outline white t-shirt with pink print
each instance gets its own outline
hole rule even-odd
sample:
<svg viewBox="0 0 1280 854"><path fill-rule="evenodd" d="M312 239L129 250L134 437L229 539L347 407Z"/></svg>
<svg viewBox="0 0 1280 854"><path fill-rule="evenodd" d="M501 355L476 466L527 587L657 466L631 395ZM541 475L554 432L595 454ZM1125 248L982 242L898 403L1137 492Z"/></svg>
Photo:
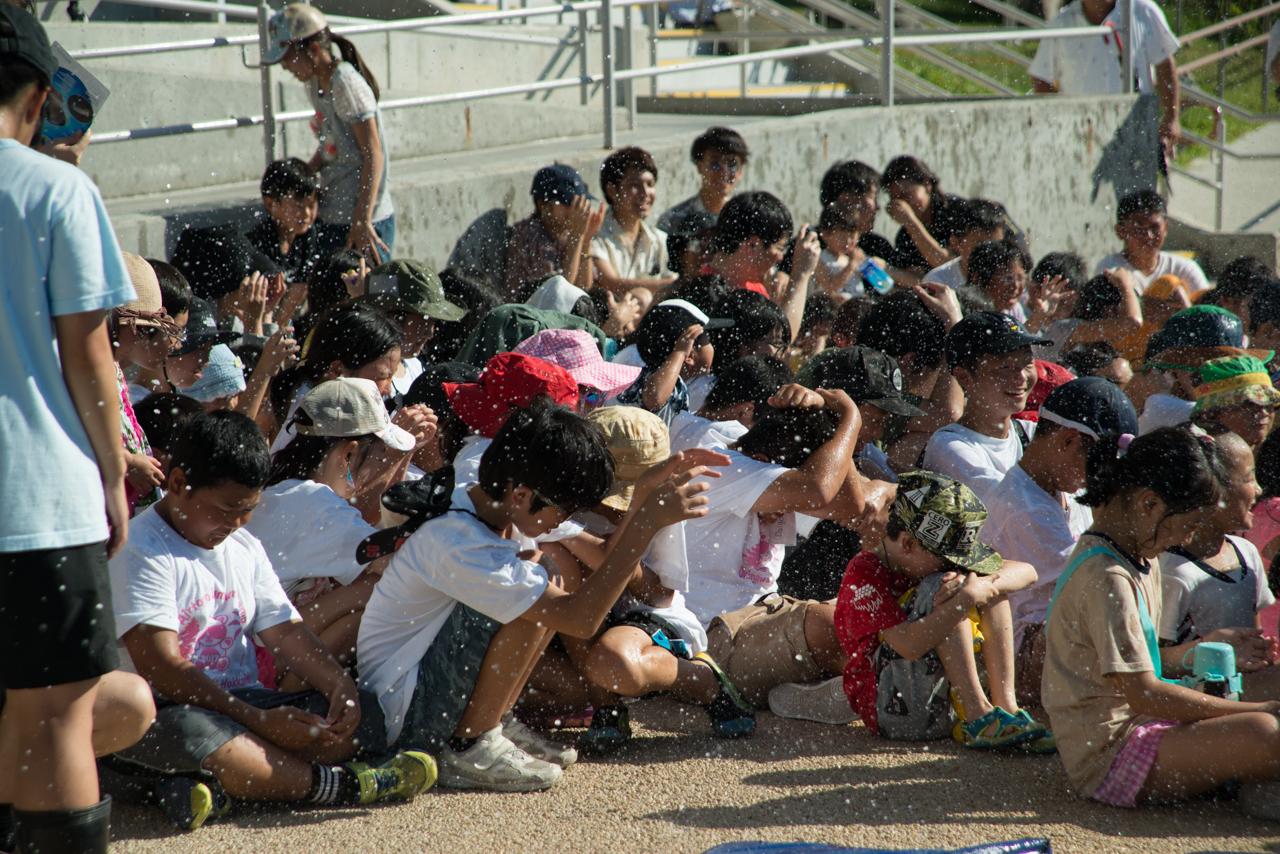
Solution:
<svg viewBox="0 0 1280 854"><path fill-rule="evenodd" d="M270 627L300 618L283 590L261 543L245 529L239 529L214 549L207 550L191 544L167 524L151 507L131 521L127 546L109 563L118 638L137 625L148 625L177 632L181 656L195 664L225 690L260 686L253 636ZM121 643L122 669L133 670L127 651Z"/></svg>
<svg viewBox="0 0 1280 854"><path fill-rule="evenodd" d="M686 551L689 567L689 586L685 596L686 604L705 628L714 617L743 608L767 593L775 592L786 545L794 544L796 532L795 514L787 513L776 519L763 518L752 510L755 503L774 481L791 469L770 463L758 461L719 444L712 444L711 449L727 454L731 460L730 465L714 469L721 477L708 479L709 515L685 522Z"/></svg>

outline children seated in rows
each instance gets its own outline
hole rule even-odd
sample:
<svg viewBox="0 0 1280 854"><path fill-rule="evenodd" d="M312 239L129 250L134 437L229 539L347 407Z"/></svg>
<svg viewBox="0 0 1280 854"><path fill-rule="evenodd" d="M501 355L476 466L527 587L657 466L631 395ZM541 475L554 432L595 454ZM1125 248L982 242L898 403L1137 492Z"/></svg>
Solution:
<svg viewBox="0 0 1280 854"><path fill-rule="evenodd" d="M558 568L538 552L524 552L501 532L515 528L529 538L546 534L576 512L596 507L612 488L615 466L599 430L573 411L537 401L531 409L510 411L481 460L477 483L456 485L448 512L421 525L395 555L373 593L362 620L358 644L360 676L385 710L387 742L399 749L420 748L436 755L442 786L510 791L546 789L561 779L561 766L535 757L541 755L568 765L574 755L515 724L508 714L544 648L555 633L592 638L638 568L640 556L659 529L705 513L704 486L690 482L702 469L680 470L679 459L670 464L660 484L636 510L600 566L572 593L557 585Z"/></svg>
<svg viewBox="0 0 1280 854"><path fill-rule="evenodd" d="M437 772L429 755L403 751L375 768L354 759L386 753L385 727L376 698L358 688L290 604L260 542L244 529L259 501L271 467L266 443L254 422L239 413L217 412L195 418L174 445L166 497L133 520L127 547L110 562L117 633L134 666L158 694L156 721L139 743L117 753L145 779L124 781L132 794L148 788L147 776L168 775L170 806L187 808L181 822L191 829L230 810L231 799L310 802L333 805L366 804L396 796L410 798L433 784ZM289 693L267 689L260 683L255 636L311 689ZM171 791L175 784L183 790L183 799Z"/></svg>
<svg viewBox="0 0 1280 854"><path fill-rule="evenodd" d="M1053 736L1017 704L1009 595L1035 582L1035 570L1028 564L1007 561L979 541L987 510L971 490L949 477L918 471L900 477L883 539L855 557L848 566L836 605L835 624L848 664L844 672L844 688L849 702L872 732L897 740L927 740L953 735L969 748L984 749L1024 745L1036 752L1053 752ZM975 621L981 633L981 652L990 687L990 697L980 684L975 657ZM951 696L952 691L959 705L959 727Z"/></svg>

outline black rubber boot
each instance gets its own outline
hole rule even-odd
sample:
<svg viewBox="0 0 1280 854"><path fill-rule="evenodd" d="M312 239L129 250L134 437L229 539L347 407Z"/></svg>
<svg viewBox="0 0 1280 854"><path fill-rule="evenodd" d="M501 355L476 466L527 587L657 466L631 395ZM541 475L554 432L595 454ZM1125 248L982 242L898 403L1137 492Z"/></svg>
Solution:
<svg viewBox="0 0 1280 854"><path fill-rule="evenodd" d="M97 804L81 809L31 812L15 810L18 827L18 854L107 854L110 838L110 821L111 799L109 795Z"/></svg>

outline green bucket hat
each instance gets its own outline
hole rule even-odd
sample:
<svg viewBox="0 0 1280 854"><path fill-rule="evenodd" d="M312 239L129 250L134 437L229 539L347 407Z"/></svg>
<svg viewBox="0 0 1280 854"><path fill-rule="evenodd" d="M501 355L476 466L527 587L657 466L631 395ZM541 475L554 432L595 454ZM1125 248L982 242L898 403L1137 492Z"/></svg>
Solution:
<svg viewBox="0 0 1280 854"><path fill-rule="evenodd" d="M960 569L982 575L993 575L1001 569L1004 562L998 553L979 542L978 535L987 518L987 511L981 500L966 486L946 476L930 472L919 471L904 474L899 478L897 493L889 513L927 550Z"/></svg>
<svg viewBox="0 0 1280 854"><path fill-rule="evenodd" d="M1192 411L1193 416L1205 411L1226 408L1248 402L1252 402L1265 407L1273 407L1280 403L1280 392L1273 387L1266 365L1259 359L1252 356L1245 355L1215 359L1205 363L1196 373L1195 398L1196 402Z"/></svg>
<svg viewBox="0 0 1280 854"><path fill-rule="evenodd" d="M445 321L458 321L467 314L468 310L447 300L439 276L417 260L397 259L378 266L369 272L367 290L369 296L383 298L377 305L389 310L409 310L430 318ZM384 299L383 295L399 298L400 303Z"/></svg>

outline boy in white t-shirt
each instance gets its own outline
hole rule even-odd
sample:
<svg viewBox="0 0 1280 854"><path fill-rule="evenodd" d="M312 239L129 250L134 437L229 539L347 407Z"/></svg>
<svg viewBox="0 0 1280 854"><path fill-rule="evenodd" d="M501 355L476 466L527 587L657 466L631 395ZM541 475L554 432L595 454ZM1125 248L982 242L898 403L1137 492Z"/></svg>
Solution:
<svg viewBox="0 0 1280 854"><path fill-rule="evenodd" d="M950 476L969 487L984 503L1009 469L1019 461L1032 433L1032 425L1011 418L1026 408L1028 396L1038 379L1031 346L1050 344L1049 340L1028 333L1022 325L1008 315L986 311L969 314L949 331L946 341L947 361L950 371L965 393L965 410L959 421L936 431L924 448L922 468Z"/></svg>
<svg viewBox="0 0 1280 854"><path fill-rule="evenodd" d="M386 746L381 712L374 696L360 690L288 602L261 544L243 528L259 500L271 465L266 442L256 424L243 414L221 411L193 419L174 446L166 496L134 520L127 547L110 562L117 629L124 652L158 695L156 721L138 743L114 756L147 769L189 778L211 773L223 791L213 795L202 783L190 786L188 828L198 827L211 814L224 815L231 799L303 801L332 805L367 804L393 796L411 798L433 784L437 769L428 754L403 752L377 768L350 760L361 754L382 755ZM287 693L265 688L260 680L255 638L315 690Z"/></svg>
<svg viewBox="0 0 1280 854"><path fill-rule="evenodd" d="M1084 487L1088 452L1100 438L1137 433L1137 417L1130 402L1115 384L1100 377L1075 378L1053 390L1040 407L1036 433L1020 460L991 492L987 503L988 519L981 532L981 540L1006 558L1034 566L1038 578L1032 585L1008 594L1013 620L1013 642L1018 703L1025 706L1038 706L1045 650L1044 623L1053 589L1081 534L1092 524L1092 511L1075 500L1075 494Z"/></svg>
<svg viewBox="0 0 1280 854"><path fill-rule="evenodd" d="M1112 269L1122 269L1131 271L1136 281L1138 294L1142 295L1150 284L1162 276L1171 275L1184 282L1191 296L1210 287L1204 272L1194 260L1161 251L1168 232L1167 207L1163 198L1153 190L1142 190L1127 195L1118 203L1115 234L1124 244L1122 251L1104 257L1096 266L1094 273L1098 275Z"/></svg>
<svg viewBox="0 0 1280 854"><path fill-rule="evenodd" d="M357 644L360 675L385 710L388 744L432 750L441 765L441 786L523 792L549 788L561 778L561 768L576 760L576 752L545 741L514 720L508 713L555 631L579 638L593 637L637 569L639 558L659 528L705 513L702 485L689 483L701 468L675 476L678 460L637 511L597 570L571 593L559 586L559 568L537 551L520 551L515 532L535 539L560 525L573 513L597 506L612 486L615 466L599 430L568 409L538 400L530 408L510 411L479 463L478 482L455 486L448 511L417 526L392 559L366 607Z"/></svg>

